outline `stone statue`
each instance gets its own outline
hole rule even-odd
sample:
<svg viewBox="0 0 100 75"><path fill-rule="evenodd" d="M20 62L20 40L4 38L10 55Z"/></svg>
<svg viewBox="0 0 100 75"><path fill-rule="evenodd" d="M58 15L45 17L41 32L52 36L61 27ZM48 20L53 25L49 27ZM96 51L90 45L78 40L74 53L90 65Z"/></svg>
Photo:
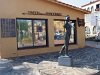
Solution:
<svg viewBox="0 0 100 75"><path fill-rule="evenodd" d="M62 55L68 55L68 49L69 43L71 32L71 26L72 28L70 21L70 16L67 16L67 20L64 26L65 30L66 30L65 35L65 39L64 44L61 49L59 53Z"/></svg>

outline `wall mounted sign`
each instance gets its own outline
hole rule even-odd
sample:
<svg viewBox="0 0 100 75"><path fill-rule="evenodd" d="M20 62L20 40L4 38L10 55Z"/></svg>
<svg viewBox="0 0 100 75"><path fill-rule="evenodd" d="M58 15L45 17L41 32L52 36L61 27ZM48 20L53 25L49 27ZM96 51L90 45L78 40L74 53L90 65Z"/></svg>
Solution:
<svg viewBox="0 0 100 75"><path fill-rule="evenodd" d="M16 37L16 32L15 23L15 19L10 19L6 18L8 19L4 18L2 18L0 19L1 29L1 37Z"/></svg>
<svg viewBox="0 0 100 75"><path fill-rule="evenodd" d="M21 13L24 15L40 15L53 16L62 16L62 14L61 13L51 12L47 12L43 13L38 11L29 11L25 13Z"/></svg>
<svg viewBox="0 0 100 75"><path fill-rule="evenodd" d="M77 18L77 22L79 27L82 26L86 25L85 24L84 19Z"/></svg>

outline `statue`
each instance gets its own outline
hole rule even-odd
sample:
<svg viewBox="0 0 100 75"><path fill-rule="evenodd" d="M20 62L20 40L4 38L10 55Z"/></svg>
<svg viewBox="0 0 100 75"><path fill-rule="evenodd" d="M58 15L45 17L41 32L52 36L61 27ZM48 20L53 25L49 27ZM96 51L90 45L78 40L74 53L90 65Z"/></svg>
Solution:
<svg viewBox="0 0 100 75"><path fill-rule="evenodd" d="M62 55L68 55L68 49L69 43L71 32L71 27L72 27L70 23L70 16L67 16L67 20L64 26L65 30L66 30L65 35L65 39L64 44L61 49L59 53Z"/></svg>

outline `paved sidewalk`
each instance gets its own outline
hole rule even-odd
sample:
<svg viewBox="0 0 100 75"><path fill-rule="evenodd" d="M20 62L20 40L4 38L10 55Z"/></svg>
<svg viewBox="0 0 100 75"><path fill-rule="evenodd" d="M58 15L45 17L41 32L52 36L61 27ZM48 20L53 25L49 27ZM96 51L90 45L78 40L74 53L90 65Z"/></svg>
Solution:
<svg viewBox="0 0 100 75"><path fill-rule="evenodd" d="M68 51L70 52L68 53L71 58L73 63L72 66L73 67L59 66L58 67L58 63L57 65L58 61L59 54L58 52L52 53L48 53L35 56L34 55L28 56L26 56L14 58L9 59L14 61L12 63L13 67L12 71L8 72L7 72L3 74L0 73L0 75L92 75L92 73L98 73L96 72L100 71L100 50L96 48L90 47L86 47L84 48L72 50ZM100 73L98 74L95 75L100 75Z"/></svg>
<svg viewBox="0 0 100 75"><path fill-rule="evenodd" d="M90 41L86 41L86 46L94 47L95 48L99 48L100 50L100 42Z"/></svg>

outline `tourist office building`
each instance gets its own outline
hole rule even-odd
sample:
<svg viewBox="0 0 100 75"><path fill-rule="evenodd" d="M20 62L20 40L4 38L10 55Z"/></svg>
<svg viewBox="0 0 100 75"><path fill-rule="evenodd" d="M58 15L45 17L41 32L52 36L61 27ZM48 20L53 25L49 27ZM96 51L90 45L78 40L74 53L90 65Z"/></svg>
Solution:
<svg viewBox="0 0 100 75"><path fill-rule="evenodd" d="M71 19L72 31L71 30L70 44L69 49L83 48L85 45L85 37L84 18L84 14L89 13L88 11L72 6L71 5L62 3L55 0L0 0L0 54L1 58L17 57L20 56L33 55L45 53L51 52L55 52L59 51L64 43L64 35L65 31L63 27L65 23L66 19L64 18L68 15L69 15Z"/></svg>

